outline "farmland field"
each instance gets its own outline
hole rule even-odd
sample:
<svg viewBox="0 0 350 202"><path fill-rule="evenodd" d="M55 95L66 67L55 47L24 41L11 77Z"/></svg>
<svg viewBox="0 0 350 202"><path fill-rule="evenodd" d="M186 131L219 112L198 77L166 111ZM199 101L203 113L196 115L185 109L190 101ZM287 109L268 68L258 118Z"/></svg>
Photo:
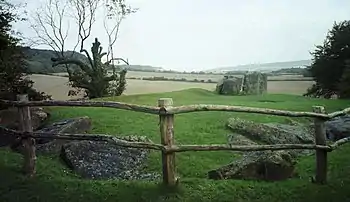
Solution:
<svg viewBox="0 0 350 202"><path fill-rule="evenodd" d="M223 75L211 74L190 74L172 73L152 72L129 71L128 71L127 77L143 78L156 77L163 77L171 79L179 79L184 78L187 80L195 80L193 79L202 80L206 80L210 79L214 81L217 81L223 78ZM269 79L277 79L281 80L286 79L299 79L304 77L301 75L282 75L280 76L269 76ZM242 77L242 75L233 75L238 77Z"/></svg>
<svg viewBox="0 0 350 202"><path fill-rule="evenodd" d="M216 85L215 83L198 83L188 82L166 81L149 81L141 80L127 79L127 86L124 95L143 94L152 93L167 92L187 89L192 88L200 88L208 90L214 90ZM29 77L35 82L34 87L39 90L47 93L53 96L53 99L63 100L78 97L68 97L67 94L70 89L68 85L68 77L42 75L34 74ZM313 83L313 81L268 81L268 93L279 94L291 94L300 95L304 93L308 87L310 87ZM179 76L178 78L186 78L186 76L190 79L210 79L221 78L221 75L202 75L180 74L173 74L169 73L169 75L161 73L162 76L174 76L168 78L173 78ZM129 78L136 75L147 77L156 76L154 75L158 73L146 72L128 72ZM286 78L288 76L278 76Z"/></svg>
<svg viewBox="0 0 350 202"><path fill-rule="evenodd" d="M216 81L222 79L223 75L213 74L203 74L175 73L152 72L131 71L128 71L127 76L127 78L139 78L160 77L164 77L170 79L179 79L183 78L187 80L194 80L194 79L207 81L209 79ZM279 75L277 76L270 76L267 78L275 80L294 79L301 79L305 78L301 75ZM60 75L58 76L67 75L67 73L66 73L56 73L53 75ZM242 75L233 75L238 77L242 77Z"/></svg>

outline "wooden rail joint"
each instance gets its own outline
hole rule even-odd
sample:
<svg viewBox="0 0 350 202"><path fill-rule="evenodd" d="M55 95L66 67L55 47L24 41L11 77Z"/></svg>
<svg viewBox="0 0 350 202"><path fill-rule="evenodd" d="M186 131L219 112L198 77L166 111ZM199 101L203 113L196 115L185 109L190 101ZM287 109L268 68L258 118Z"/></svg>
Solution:
<svg viewBox="0 0 350 202"><path fill-rule="evenodd" d="M168 186L173 186L177 185L178 181L178 178L176 177L175 160L175 152L167 152L166 146L167 147L172 147L174 143L174 115L170 114L167 114L167 107L171 107L173 104L173 100L170 98L160 98L158 101L158 107L160 107L160 112L165 112L165 114L159 114L159 124L161 139L161 143L164 147L164 151L162 151L162 167L163 179L163 183Z"/></svg>
<svg viewBox="0 0 350 202"><path fill-rule="evenodd" d="M35 167L36 163L35 141L36 140L28 136L24 136L25 133L32 133L33 131L31 118L30 109L28 106L20 106L19 108L18 106L19 115L20 131L21 129L22 133L20 137L19 143L24 145L24 159L23 168L22 168L24 172L27 176L32 177L35 175L36 171ZM21 102L27 102L28 100L28 95L17 95L17 99Z"/></svg>

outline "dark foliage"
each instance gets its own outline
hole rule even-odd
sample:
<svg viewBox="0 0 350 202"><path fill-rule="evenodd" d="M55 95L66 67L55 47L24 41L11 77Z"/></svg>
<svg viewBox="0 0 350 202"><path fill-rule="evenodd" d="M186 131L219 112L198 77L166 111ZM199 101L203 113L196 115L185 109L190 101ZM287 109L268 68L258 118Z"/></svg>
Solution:
<svg viewBox="0 0 350 202"><path fill-rule="evenodd" d="M16 94L28 94L30 100L41 100L51 98L43 93L39 92L32 88L33 82L25 77L28 75L27 72L25 60L25 57L18 44L21 41L13 35L11 23L20 20L17 16L13 11L15 7L4 0L0 0L0 99L15 100L16 98Z"/></svg>
<svg viewBox="0 0 350 202"><path fill-rule="evenodd" d="M91 99L103 97L108 96L118 96L122 94L125 89L126 83L126 79L125 77L127 72L125 69L118 71L120 72L113 71L113 75L109 76L107 71L110 66L110 61L103 63L101 60L106 53L102 52L102 48L99 42L96 37L91 49L92 57L90 55L86 50L81 51L85 53L88 59L88 62L73 58L52 58L53 63L53 67L60 65L71 64L76 65L80 68L73 70L67 69L69 76L69 80L72 87L79 89L83 89L85 92L85 96Z"/></svg>
<svg viewBox="0 0 350 202"><path fill-rule="evenodd" d="M308 91L305 95L308 96L330 98L333 94L337 95L341 98L350 98L349 74L350 48L350 21L343 21L339 23L334 23L333 28L329 31L327 36L325 40L322 45L316 46L316 50L311 53L313 57L312 65L307 69L312 76L316 82Z"/></svg>

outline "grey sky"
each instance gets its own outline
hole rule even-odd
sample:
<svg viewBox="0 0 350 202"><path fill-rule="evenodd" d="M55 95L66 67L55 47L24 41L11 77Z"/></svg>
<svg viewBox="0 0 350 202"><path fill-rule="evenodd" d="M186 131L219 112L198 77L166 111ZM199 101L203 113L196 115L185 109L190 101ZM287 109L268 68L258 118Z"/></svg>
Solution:
<svg viewBox="0 0 350 202"><path fill-rule="evenodd" d="M350 20L350 0L229 0L129 0L130 4L139 8L138 12L131 15L122 23L119 37L115 47L115 55L126 58L133 64L160 66L166 69L185 70L202 70L225 66L232 66L240 64L310 59L309 51L314 50L314 45L322 43L328 30L332 27L333 21ZM102 23L97 21L91 38L85 48L89 48L94 37L98 37L106 47L107 43ZM15 26L27 36L33 34L25 23ZM32 11L40 4L38 0L28 0L28 11ZM73 46L74 42L72 37L69 49ZM71 34L73 38L75 32L72 28ZM73 23L69 26L73 27Z"/></svg>

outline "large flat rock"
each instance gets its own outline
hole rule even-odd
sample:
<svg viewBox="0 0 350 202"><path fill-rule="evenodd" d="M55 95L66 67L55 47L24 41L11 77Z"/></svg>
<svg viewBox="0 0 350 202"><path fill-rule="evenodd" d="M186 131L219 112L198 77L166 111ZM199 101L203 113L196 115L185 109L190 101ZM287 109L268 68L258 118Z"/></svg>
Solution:
<svg viewBox="0 0 350 202"><path fill-rule="evenodd" d="M118 146L112 143L104 142L82 141L65 144L62 148L61 157L73 171L85 178L94 179L112 179L133 180L140 179L151 180L156 179L160 176L157 174L144 172L148 158L149 150L137 148L130 148ZM127 141L150 142L146 137L128 136L130 137L121 137L119 138Z"/></svg>
<svg viewBox="0 0 350 202"><path fill-rule="evenodd" d="M208 177L211 179L243 179L262 180L273 181L284 180L294 176L295 161L297 157L304 155L313 153L313 151L307 150L284 150L280 151L261 151L239 152L242 155L240 159L235 160L227 165L221 167L208 172ZM314 140L313 131L308 127L298 124L291 125L278 123L258 123L237 118L232 118L228 120L227 126L233 133L228 136L228 145L252 145L267 144L271 145L278 144L313 144Z"/></svg>
<svg viewBox="0 0 350 202"><path fill-rule="evenodd" d="M258 123L247 120L236 118L229 118L227 125L230 130L236 134L243 136L247 139L258 144L314 144L314 136L312 132L308 127L300 125L292 125L277 123ZM297 156L311 153L314 151L306 150L288 150L293 156Z"/></svg>
<svg viewBox="0 0 350 202"><path fill-rule="evenodd" d="M300 126L296 125L291 125L276 123L258 123L247 120L236 118L230 118L228 121L227 126L234 132L242 135L253 141L261 143L270 144L310 144L314 143L314 139L313 135L310 130L305 127Z"/></svg>
<svg viewBox="0 0 350 202"><path fill-rule="evenodd" d="M82 134L87 132L91 130L91 127L92 123L90 118L86 116L84 117L80 117L62 120L57 122L55 122L37 131L37 132L50 133L54 133L53 136L56 134L60 134L64 133L71 134ZM36 150L40 153L44 153L59 154L60 151L63 144L68 143L73 141L71 140L50 139L38 138L37 141Z"/></svg>

